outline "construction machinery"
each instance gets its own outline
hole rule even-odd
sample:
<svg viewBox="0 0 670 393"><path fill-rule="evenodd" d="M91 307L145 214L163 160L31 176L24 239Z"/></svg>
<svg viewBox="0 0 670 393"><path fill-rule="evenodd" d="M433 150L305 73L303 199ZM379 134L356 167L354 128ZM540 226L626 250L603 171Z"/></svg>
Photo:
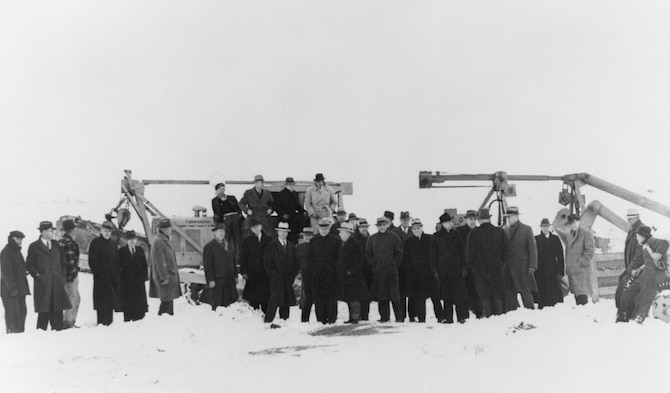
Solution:
<svg viewBox="0 0 670 393"><path fill-rule="evenodd" d="M579 173L560 176L536 175L510 175L502 171L491 174L450 174L439 172L421 171L419 175L419 187L423 189L434 188L462 188L483 187L490 188L479 208L489 208L497 217L499 227L506 223L505 213L508 207L507 198L517 196L516 185L509 182L514 181L562 181L562 187L557 201L566 208L559 210L553 223L554 229L559 231L564 229L569 214L581 215L581 226L590 229L598 215L626 233L630 230L629 223L596 200L587 204L581 189L585 186L590 186L625 200L635 205L670 218L670 207L587 173ZM613 295L618 276L623 268L623 255L613 253L596 255L601 261L593 265L597 274L592 274L594 291L594 302L600 294L607 296ZM492 185L441 185L446 182L465 182L477 181L490 181ZM608 240L596 237L596 245L606 252ZM463 220L460 215L457 220Z"/></svg>

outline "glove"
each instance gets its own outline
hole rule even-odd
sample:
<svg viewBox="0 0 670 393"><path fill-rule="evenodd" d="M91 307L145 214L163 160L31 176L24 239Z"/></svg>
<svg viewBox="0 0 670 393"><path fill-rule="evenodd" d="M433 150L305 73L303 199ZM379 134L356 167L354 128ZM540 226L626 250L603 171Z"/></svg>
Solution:
<svg viewBox="0 0 670 393"><path fill-rule="evenodd" d="M208 286L210 289L215 287L215 281L209 281Z"/></svg>
<svg viewBox="0 0 670 393"><path fill-rule="evenodd" d="M161 280L161 285L167 285L169 283L169 279L170 278L166 279L162 281Z"/></svg>

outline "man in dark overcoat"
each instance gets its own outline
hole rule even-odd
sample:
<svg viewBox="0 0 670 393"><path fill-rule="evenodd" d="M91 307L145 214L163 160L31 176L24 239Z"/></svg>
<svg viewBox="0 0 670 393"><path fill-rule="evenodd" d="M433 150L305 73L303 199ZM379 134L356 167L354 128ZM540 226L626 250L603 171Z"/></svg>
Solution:
<svg viewBox="0 0 670 393"><path fill-rule="evenodd" d="M288 239L290 228L288 223L283 222L278 224L277 230L277 238L269 243L265 249L264 260L264 267L270 279L270 295L268 303L268 309L265 315L264 322L270 324L275 329L278 325L272 324L278 309L281 320L288 320L290 313L290 307L296 305L295 291L292 287L299 269L299 266L296 260L295 246Z"/></svg>
<svg viewBox="0 0 670 393"><path fill-rule="evenodd" d="M507 249L507 236L502 228L495 227L490 222L490 214L488 209L484 208L478 212L479 227L472 229L469 235L466 247L466 268L471 269L475 276L475 282L482 304L483 313L486 318L504 313L503 301L506 293L503 271Z"/></svg>
<svg viewBox="0 0 670 393"><path fill-rule="evenodd" d="M5 314L6 333L19 333L24 332L27 313L25 297L30 294L28 282L26 276L26 264L23 256L21 253L21 246L25 235L19 231L12 231L9 235L7 244L0 253L0 297L1 295Z"/></svg>
<svg viewBox="0 0 670 393"><path fill-rule="evenodd" d="M63 311L72 307L64 288L66 269L64 253L57 241L53 240L54 232L53 224L48 221L42 221L39 226L40 238L29 245L26 261L26 268L34 280L34 300L35 310L38 314L37 329L45 330L50 323L52 330L61 330L63 326Z"/></svg>
<svg viewBox="0 0 670 393"><path fill-rule="evenodd" d="M264 188L264 179L262 175L256 175L254 179L255 186L245 191L240 201L241 208L247 215L247 219L252 217L257 219L261 223L263 231L270 237L274 237L274 232L271 226L269 218L273 210L273 198L271 192ZM246 234L250 236L252 234Z"/></svg>
<svg viewBox="0 0 670 393"><path fill-rule="evenodd" d="M550 232L550 221L545 217L540 223L541 233L535 237L535 241L537 248L538 267L535 273L535 277L538 289L536 301L539 309L548 306L554 306L557 302L562 301L563 297L562 291L558 280L561 280L565 273L564 254L563 247L559 237Z"/></svg>
<svg viewBox="0 0 670 393"><path fill-rule="evenodd" d="M137 246L137 234L132 230L125 233L126 242L126 246L119 249L120 272L120 289L121 307L124 314L124 322L142 320L148 310L147 296L145 282L148 281L148 266L144 250L142 247Z"/></svg>
<svg viewBox="0 0 670 393"><path fill-rule="evenodd" d="M294 244L297 244L299 236L302 230L304 213L305 211L303 207L300 203L298 194L295 190L295 180L291 177L287 177L285 181L285 188L278 193L274 199L274 209L278 216L280 222L285 222L289 224L290 232L288 235L288 240Z"/></svg>
<svg viewBox="0 0 670 393"><path fill-rule="evenodd" d="M337 316L336 269L338 254L340 246L340 241L330 234L330 220L323 218L319 220L318 227L319 233L309 242L308 257L308 263L313 270L312 290L315 307L315 312L318 322L325 324L331 324L336 322Z"/></svg>
<svg viewBox="0 0 670 393"><path fill-rule="evenodd" d="M63 328L66 329L75 327L76 319L80 303L80 294L78 289L79 281L78 275L79 271L79 257L80 253L78 245L75 240L75 224L73 219L68 219L62 222L62 228L64 232L63 237L59 240L59 244L63 250L66 263L66 280L65 289L72 306L70 309L64 311L63 322Z"/></svg>
<svg viewBox="0 0 670 393"><path fill-rule="evenodd" d="M455 310L458 323L463 323L469 316L469 312L467 292L465 281L467 270L465 263L465 246L461 237L454 227L453 218L449 213L445 212L439 219L442 225L442 229L433 235L430 255L431 264L436 267L439 275L440 289L441 296L444 301L444 323L454 323L453 315Z"/></svg>
<svg viewBox="0 0 670 393"><path fill-rule="evenodd" d="M270 294L270 281L263 264L263 261L266 248L272 238L264 233L262 229L262 224L258 218L253 216L249 221L250 229L253 234L243 240L240 249L240 273L246 281L243 293L243 299L247 300L254 309L260 309L265 313L267 312L268 302Z"/></svg>
<svg viewBox="0 0 670 393"><path fill-rule="evenodd" d="M309 242L311 241L313 234L311 226L303 227L303 241L298 244L295 248L296 252L296 257L300 270L300 284L301 282L300 295L301 322L309 322L312 307L314 303L313 296L313 281L314 271L309 264L309 260L307 257L309 249Z"/></svg>
<svg viewBox="0 0 670 393"><path fill-rule="evenodd" d="M506 284L506 302L505 300L506 311L516 310L519 306L517 294L520 293L524 307L528 309L534 309L534 300L531 292L537 292L537 286L534 274L537 269L537 248L531 227L520 222L519 217L519 209L516 207L508 207L506 214L508 222L505 232L508 237L508 243L506 259L506 264L504 269Z"/></svg>
<svg viewBox="0 0 670 393"><path fill-rule="evenodd" d="M433 236L423 233L423 226L420 219L412 219L411 224L412 236L405 241L403 256L403 265L407 266L408 274L407 288L411 309L415 312L419 322L425 322L426 318L426 299L430 297L432 302L436 318L439 323L444 319L442 304L439 294L439 276L436 268L431 262L430 255ZM415 321L410 313L410 323Z"/></svg>
<svg viewBox="0 0 670 393"><path fill-rule="evenodd" d="M409 274L407 266L402 261L398 269L399 281L399 288L401 308L403 322L407 316L410 320L416 320L417 316L417 312L414 308L414 304L408 301L408 286ZM412 231L410 227L411 217L409 211L401 211L400 216L400 226L394 228L390 231L394 233L401 239L401 243L404 245L406 240L412 237Z"/></svg>
<svg viewBox="0 0 670 393"><path fill-rule="evenodd" d="M394 311L396 322L403 322L402 305L400 299L398 269L402 261L403 253L402 244L400 239L396 234L389 231L389 222L386 217L379 217L376 224L378 232L370 236L366 248L366 254L367 262L373 266L374 278L372 286L371 295L372 299L377 301L380 315L380 322L390 322L390 303L392 303Z"/></svg>
<svg viewBox="0 0 670 393"><path fill-rule="evenodd" d="M104 222L101 227L101 232L100 236L92 240L90 244L88 253L89 257L89 266L93 276L93 306L97 313L97 323L107 326L113 322L113 312L116 310L120 311L120 266L118 250L116 243L111 237L112 232L114 228L110 222Z"/></svg>
<svg viewBox="0 0 670 393"><path fill-rule="evenodd" d="M481 301L477 292L474 278L474 274L471 269L467 270L466 284L469 300L469 306L471 311L475 314L477 318L481 318L483 315ZM470 231L476 227L477 217L477 210L467 210L466 214L464 218L465 224L457 228L457 230L461 235L462 240L466 245Z"/></svg>
<svg viewBox="0 0 670 393"><path fill-rule="evenodd" d="M158 233L154 239L150 252L150 287L149 296L153 298L159 298L161 302L159 306L158 315L168 314L169 315L174 315L174 299L178 298L182 295L179 275L175 252L170 243L170 236L173 230L171 222L168 218L162 218L158 224Z"/></svg>
<svg viewBox="0 0 670 393"><path fill-rule="evenodd" d="M240 206L235 196L226 194L226 187L224 183L218 183L215 187L216 195L211 202L213 211L214 223L224 223L226 231L226 239L233 248L233 254L236 261L239 259L239 249L242 239L242 222L243 218Z"/></svg>
<svg viewBox="0 0 670 393"><path fill-rule="evenodd" d="M226 307L234 303L238 300L238 295L236 287L237 275L232 245L226 239L226 227L224 223L217 223L212 229L214 234L214 238L206 244L203 250L203 265L206 281L211 293L211 305L213 311L219 306Z"/></svg>
<svg viewBox="0 0 670 393"><path fill-rule="evenodd" d="M629 209L627 213L627 220L630 227L625 241L624 256L625 269L620 276L615 294L615 303L618 308L620 305L620 300L627 282L629 282L632 278L631 273L642 266L643 260L641 252L641 247L639 243L636 239L636 233L639 228L644 225L640 219L638 209Z"/></svg>
<svg viewBox="0 0 670 393"><path fill-rule="evenodd" d="M372 265L368 263L365 254L368 238L369 240L369 224L366 218L359 218L354 237L361 245L364 253L363 261L364 261L363 271L365 282L369 292L371 290L374 277ZM368 321L369 319L370 300L361 302L361 321Z"/></svg>
<svg viewBox="0 0 670 393"><path fill-rule="evenodd" d="M345 323L357 324L360 320L360 306L361 302L369 301L369 294L367 286L365 282L363 267L364 263L363 250L362 246L357 240L353 238L354 228L352 224L346 223L342 223L338 229L340 238L342 243L338 256L337 269L337 275L339 291L339 300L346 302L349 310L349 318Z"/></svg>

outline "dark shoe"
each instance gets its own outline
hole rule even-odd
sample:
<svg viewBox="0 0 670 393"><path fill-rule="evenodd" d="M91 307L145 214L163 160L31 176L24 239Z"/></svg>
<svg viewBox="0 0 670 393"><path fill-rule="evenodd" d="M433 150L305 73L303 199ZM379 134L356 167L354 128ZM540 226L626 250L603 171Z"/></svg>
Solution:
<svg viewBox="0 0 670 393"><path fill-rule="evenodd" d="M463 324L467 321L464 319L458 319L458 323L461 324Z"/></svg>
<svg viewBox="0 0 670 393"><path fill-rule="evenodd" d="M272 329L276 329L281 328L281 326L277 324L274 324L274 323L270 325L271 330Z"/></svg>
<svg viewBox="0 0 670 393"><path fill-rule="evenodd" d="M377 321L380 323L386 323L390 322L390 319L381 319Z"/></svg>
<svg viewBox="0 0 670 393"><path fill-rule="evenodd" d="M418 323L425 323L426 322L425 319L420 319L419 318Z"/></svg>
<svg viewBox="0 0 670 393"><path fill-rule="evenodd" d="M448 324L453 324L453 320L443 319L445 320L443 320L439 323Z"/></svg>
<svg viewBox="0 0 670 393"><path fill-rule="evenodd" d="M355 322L351 320L347 320L342 323L346 324L350 324Z"/></svg>

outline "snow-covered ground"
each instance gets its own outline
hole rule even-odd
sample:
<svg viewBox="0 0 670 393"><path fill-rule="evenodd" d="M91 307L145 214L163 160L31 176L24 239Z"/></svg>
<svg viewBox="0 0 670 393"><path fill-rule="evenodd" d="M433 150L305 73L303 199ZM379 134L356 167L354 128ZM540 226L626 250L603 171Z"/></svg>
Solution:
<svg viewBox="0 0 670 393"><path fill-rule="evenodd" d="M0 391L5 392L308 392L439 392L638 392L667 391L670 365L670 325L650 318L643 325L614 323L614 303L610 300L577 308L569 296L567 303L543 310L522 310L484 320L471 319L465 325L440 325L433 319L424 324L390 324L364 323L352 328L341 322L347 317L345 304L340 304L340 322L326 329L318 323L300 324L298 308L291 308L291 319L280 329L267 329L258 313L241 303L214 312L207 306L191 306L181 299L175 303L175 316L156 316L157 301L150 299L150 312L143 321L122 323L122 314L115 314L115 323L109 327L96 327L91 298L92 280L89 274L81 274L82 301L78 323L82 328L58 332L35 330L35 318L30 297L26 334L0 335L1 357ZM535 327L527 330L513 328L523 323ZM372 319L377 319L376 304L372 303Z"/></svg>

